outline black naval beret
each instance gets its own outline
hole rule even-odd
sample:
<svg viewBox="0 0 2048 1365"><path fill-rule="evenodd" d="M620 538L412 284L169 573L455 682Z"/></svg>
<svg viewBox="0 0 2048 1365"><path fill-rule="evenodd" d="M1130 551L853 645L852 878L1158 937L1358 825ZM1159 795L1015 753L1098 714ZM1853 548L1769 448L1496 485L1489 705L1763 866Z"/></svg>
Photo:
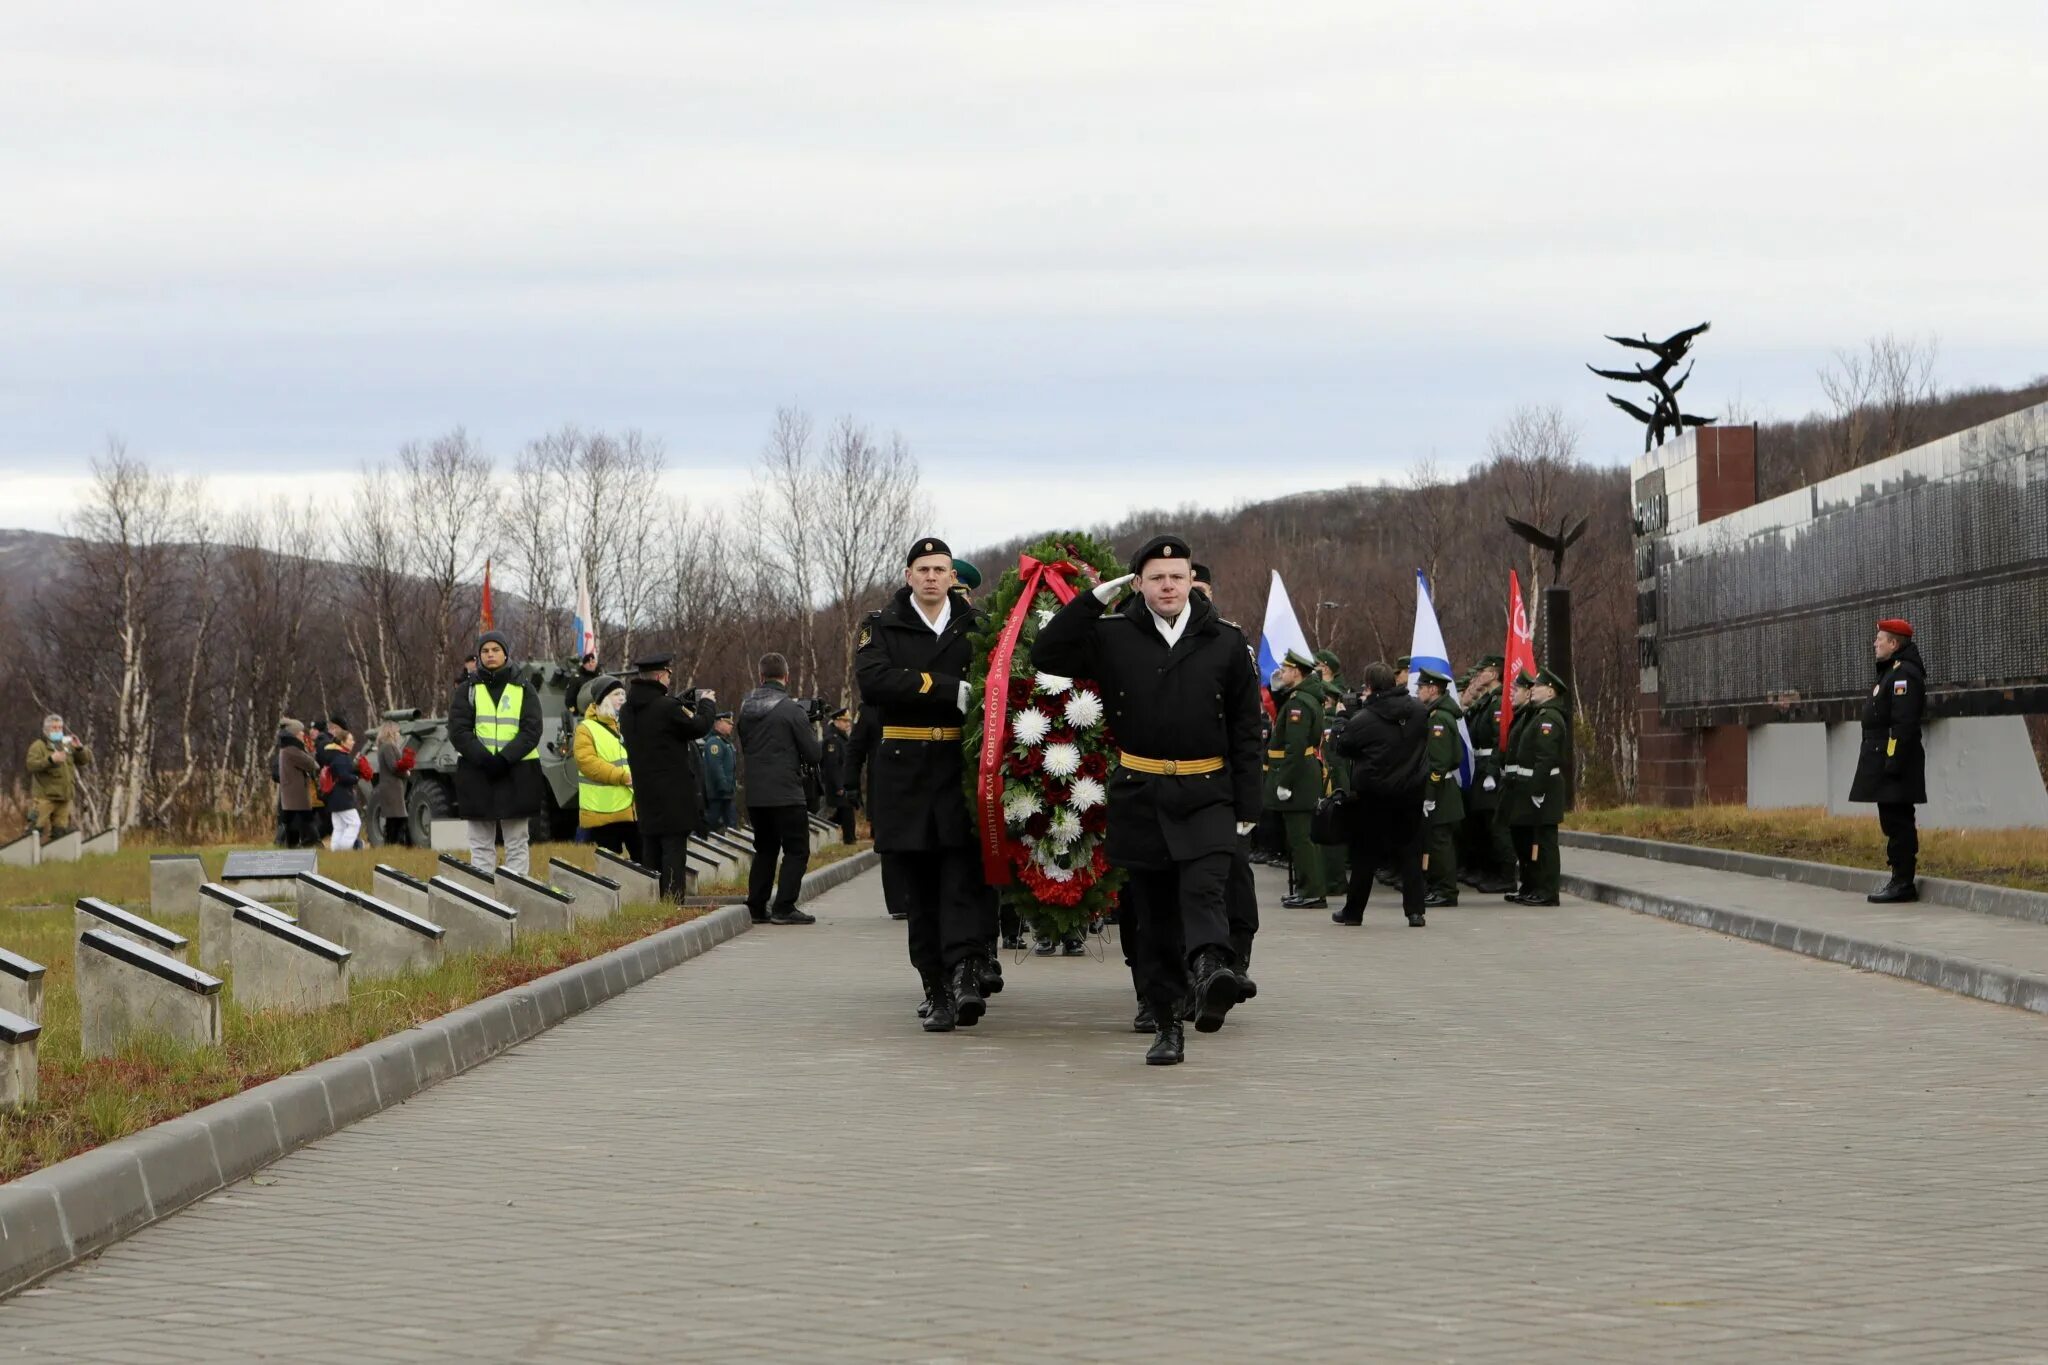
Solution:
<svg viewBox="0 0 2048 1365"><path fill-rule="evenodd" d="M1452 680L1446 675L1433 669L1423 668L1416 673L1416 680L1418 684L1428 684L1435 685L1445 690L1449 690L1452 686Z"/></svg>
<svg viewBox="0 0 2048 1365"><path fill-rule="evenodd" d="M1214 587L1214 581L1211 569L1205 564L1193 562L1191 568L1194 582L1205 584Z"/></svg>
<svg viewBox="0 0 2048 1365"><path fill-rule="evenodd" d="M953 554L945 540L935 537L927 536L914 541L907 552L905 563L907 567L921 558L933 555L944 555L951 559Z"/></svg>
<svg viewBox="0 0 2048 1365"><path fill-rule="evenodd" d="M1155 537L1141 546L1129 563L1129 569L1133 574L1142 573L1145 566L1151 560L1161 558L1182 560L1191 562L1191 551L1185 540L1176 535L1166 534Z"/></svg>
<svg viewBox="0 0 2048 1365"><path fill-rule="evenodd" d="M673 653L665 653L632 660L632 666L637 670L643 672L658 671L669 667L673 658Z"/></svg>

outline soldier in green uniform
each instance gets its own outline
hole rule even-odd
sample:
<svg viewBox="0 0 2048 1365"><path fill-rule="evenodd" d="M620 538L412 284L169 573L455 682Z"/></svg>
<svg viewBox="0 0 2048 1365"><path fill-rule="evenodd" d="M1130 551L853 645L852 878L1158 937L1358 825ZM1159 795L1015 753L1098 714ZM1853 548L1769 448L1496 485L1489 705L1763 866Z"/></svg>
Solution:
<svg viewBox="0 0 2048 1365"><path fill-rule="evenodd" d="M1503 656L1490 655L1479 660L1464 691L1462 703L1473 751L1473 779L1465 795L1466 816L1461 827L1460 862L1464 880L1481 892L1498 893L1516 890L1514 840L1506 823L1499 818L1507 736L1498 732L1503 698L1500 680Z"/></svg>
<svg viewBox="0 0 2048 1365"><path fill-rule="evenodd" d="M1322 687L1324 711L1324 740L1321 750L1327 776L1325 790L1349 790L1351 775L1350 759L1337 756L1330 742L1336 730L1341 728L1348 713L1348 698L1352 690L1342 677L1339 655L1326 647L1315 652L1316 678ZM1347 895L1349 880L1349 857L1347 844L1320 845L1325 869L1325 894L1341 896Z"/></svg>
<svg viewBox="0 0 2048 1365"><path fill-rule="evenodd" d="M1423 803L1423 817L1426 830L1424 865L1428 890L1426 907L1455 907L1458 903L1457 861L1454 835L1465 814L1460 779L1465 747L1458 725L1462 712L1447 675L1425 668L1418 675L1417 697L1429 710L1429 736L1426 748L1427 778Z"/></svg>
<svg viewBox="0 0 2048 1365"><path fill-rule="evenodd" d="M1502 815L1512 830L1519 865L1520 889L1503 900L1526 905L1553 906L1559 904L1560 861L1557 829L1569 806L1565 767L1571 744L1567 688L1552 672L1543 669L1532 677L1524 674L1528 687L1526 705L1518 694L1505 768L1507 782L1502 801Z"/></svg>
<svg viewBox="0 0 2048 1365"><path fill-rule="evenodd" d="M1279 669L1281 690L1275 697L1275 717L1267 749L1263 792L1265 808L1280 812L1292 863L1295 890L1281 902L1287 908L1325 908L1327 904L1321 848L1310 837L1311 816L1324 791L1324 777L1319 754L1323 731L1323 711L1319 687L1313 683L1314 661L1289 649Z"/></svg>

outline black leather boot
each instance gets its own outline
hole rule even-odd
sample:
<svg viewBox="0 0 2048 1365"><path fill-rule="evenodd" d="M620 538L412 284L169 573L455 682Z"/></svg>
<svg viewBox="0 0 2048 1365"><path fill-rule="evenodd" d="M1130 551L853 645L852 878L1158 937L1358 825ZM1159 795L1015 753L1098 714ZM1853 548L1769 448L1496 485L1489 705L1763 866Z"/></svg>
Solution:
<svg viewBox="0 0 2048 1365"><path fill-rule="evenodd" d="M1873 904L1916 903L1919 899L1916 882L1913 878L1901 879L1895 876L1883 886L1866 897L1867 902Z"/></svg>
<svg viewBox="0 0 2048 1365"><path fill-rule="evenodd" d="M1005 983L999 959L992 957L981 960L979 984L984 998L1002 992Z"/></svg>
<svg viewBox="0 0 2048 1365"><path fill-rule="evenodd" d="M1179 1020L1168 1020L1160 1024L1154 1041L1147 1053L1145 1060L1148 1065L1175 1065L1184 1061L1184 1027Z"/></svg>
<svg viewBox="0 0 2048 1365"><path fill-rule="evenodd" d="M974 1027L986 1011L986 1003L981 986L981 964L979 959L970 957L964 960L955 968L950 985L956 1021L960 1027Z"/></svg>
<svg viewBox="0 0 2048 1365"><path fill-rule="evenodd" d="M1133 1021L1132 1027L1134 1032L1147 1034L1157 1032L1157 1022L1153 1006L1149 1002L1141 1001Z"/></svg>
<svg viewBox="0 0 2048 1365"><path fill-rule="evenodd" d="M925 996L915 1012L919 1019L925 1019L931 1014L935 995L943 988L943 977L926 975L921 978Z"/></svg>
<svg viewBox="0 0 2048 1365"><path fill-rule="evenodd" d="M928 1010L922 1026L927 1032L945 1032L954 1030L957 1022L955 1002L951 989L941 980L936 984L927 1002Z"/></svg>
<svg viewBox="0 0 2048 1365"><path fill-rule="evenodd" d="M1213 947L1201 951L1192 964L1195 1028L1200 1033L1213 1033L1220 1029L1229 1010L1242 1000L1241 989L1235 970L1225 954Z"/></svg>

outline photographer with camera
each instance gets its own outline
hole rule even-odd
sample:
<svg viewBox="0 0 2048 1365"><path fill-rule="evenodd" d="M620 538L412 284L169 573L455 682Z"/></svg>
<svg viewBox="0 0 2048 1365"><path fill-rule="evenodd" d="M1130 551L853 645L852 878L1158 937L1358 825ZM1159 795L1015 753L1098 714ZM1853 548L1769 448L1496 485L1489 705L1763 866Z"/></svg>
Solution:
<svg viewBox="0 0 2048 1365"><path fill-rule="evenodd" d="M824 750L806 706L788 696L788 663L780 653L768 653L759 660L760 684L743 699L738 714L738 742L743 763L748 815L753 829L754 856L749 878L748 909L755 923L812 924L815 918L797 908L797 894L807 867L809 848L808 808L805 797L805 772L823 762ZM771 913L769 897L772 888L775 894Z"/></svg>
<svg viewBox="0 0 2048 1365"><path fill-rule="evenodd" d="M681 696L670 695L673 678L669 653L633 660L636 673L628 684L618 720L632 775L641 846L646 865L659 873L662 898L679 903L687 892L687 839L705 828L704 796L697 741L712 730L715 714L715 693L688 688Z"/></svg>
<svg viewBox="0 0 2048 1365"><path fill-rule="evenodd" d="M45 717L42 733L30 744L26 758L31 798L30 829L38 830L44 843L74 829L72 808L76 787L75 771L92 763L91 752L76 735L68 734L62 717L54 714Z"/></svg>

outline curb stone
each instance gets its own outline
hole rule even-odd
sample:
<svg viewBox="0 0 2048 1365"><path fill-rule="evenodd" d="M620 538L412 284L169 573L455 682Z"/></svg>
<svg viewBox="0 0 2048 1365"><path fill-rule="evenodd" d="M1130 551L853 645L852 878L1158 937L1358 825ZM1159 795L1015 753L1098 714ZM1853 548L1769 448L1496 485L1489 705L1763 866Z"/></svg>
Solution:
<svg viewBox="0 0 2048 1365"><path fill-rule="evenodd" d="M460 1073L751 928L744 905L723 908L595 957L6 1183L0 1186L0 1299L65 1266L94 1255L133 1232L255 1172L289 1153ZM871 848L806 876L798 900L806 902L879 864Z"/></svg>
<svg viewBox="0 0 2048 1365"><path fill-rule="evenodd" d="M1561 877L1562 889L1569 894L1867 971L1886 974L1996 1004L2048 1015L2048 977L1957 956L1939 954L1884 940L1825 932L1754 914L1637 889L1568 872Z"/></svg>
<svg viewBox="0 0 2048 1365"><path fill-rule="evenodd" d="M1576 830L1562 830L1559 841L1566 846L1822 887L1861 895L1875 888L1884 872L1711 847ZM1922 901L1981 913L2048 924L2048 893L1962 880L1922 877L1916 880Z"/></svg>

